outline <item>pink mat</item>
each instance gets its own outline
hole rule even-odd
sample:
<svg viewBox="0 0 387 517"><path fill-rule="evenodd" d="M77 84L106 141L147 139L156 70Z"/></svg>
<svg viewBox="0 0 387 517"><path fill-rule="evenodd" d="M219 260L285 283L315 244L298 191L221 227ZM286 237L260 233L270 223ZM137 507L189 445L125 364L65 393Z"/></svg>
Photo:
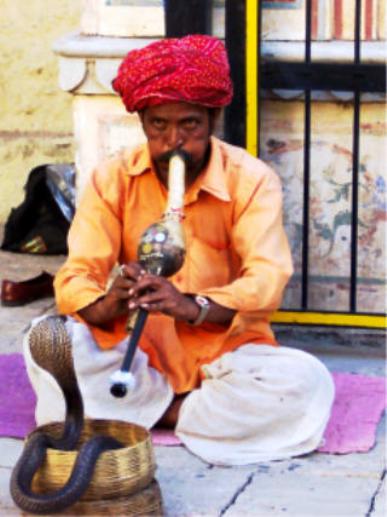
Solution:
<svg viewBox="0 0 387 517"><path fill-rule="evenodd" d="M341 454L353 452L365 452L371 449L375 443L377 426L386 407L385 378L343 373L333 373L336 389L336 396L331 417L324 436L324 444L319 448L319 452ZM35 427L34 412L36 399L29 382L21 353L20 354L0 355L0 436L22 438ZM156 429L152 431L153 443L157 445L174 446L182 444L173 432Z"/></svg>
<svg viewBox="0 0 387 517"><path fill-rule="evenodd" d="M374 377L344 373L333 373L336 390L336 395L330 420L325 431L323 445L317 450L321 452L342 454L352 452L365 452L371 449L375 443L376 437L376 429L384 410L387 406L386 401L386 386L385 379L381 377Z"/></svg>
<svg viewBox="0 0 387 517"><path fill-rule="evenodd" d="M35 427L34 409L36 402L36 398L27 376L22 354L11 354L9 355L0 355L0 436L4 436L22 438Z"/></svg>

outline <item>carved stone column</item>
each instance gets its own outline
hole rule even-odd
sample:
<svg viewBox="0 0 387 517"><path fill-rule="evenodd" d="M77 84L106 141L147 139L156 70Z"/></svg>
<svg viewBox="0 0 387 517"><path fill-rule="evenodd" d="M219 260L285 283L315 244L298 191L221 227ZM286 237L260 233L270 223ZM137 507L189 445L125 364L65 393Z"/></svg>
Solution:
<svg viewBox="0 0 387 517"><path fill-rule="evenodd" d="M100 161L110 156L123 147L134 146L145 140L143 133L136 114L131 115L126 112L121 101L113 92L111 82L115 75L120 62L129 50L142 47L164 35L164 14L161 0L85 0L82 14L80 32L67 35L55 42L53 50L59 57L59 83L61 88L73 95L74 132L76 153L75 160L77 171L77 193L79 197L92 170Z"/></svg>

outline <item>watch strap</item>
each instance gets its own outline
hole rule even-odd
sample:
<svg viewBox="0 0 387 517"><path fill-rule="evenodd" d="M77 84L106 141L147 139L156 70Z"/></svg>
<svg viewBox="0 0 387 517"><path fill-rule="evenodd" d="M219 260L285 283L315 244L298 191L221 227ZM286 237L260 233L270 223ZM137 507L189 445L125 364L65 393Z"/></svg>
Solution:
<svg viewBox="0 0 387 517"><path fill-rule="evenodd" d="M191 297L199 307L200 309L199 313L197 317L194 321L189 321L189 323L193 326L197 326L201 324L206 318L210 308L210 303L208 299L202 296L198 295L193 295Z"/></svg>

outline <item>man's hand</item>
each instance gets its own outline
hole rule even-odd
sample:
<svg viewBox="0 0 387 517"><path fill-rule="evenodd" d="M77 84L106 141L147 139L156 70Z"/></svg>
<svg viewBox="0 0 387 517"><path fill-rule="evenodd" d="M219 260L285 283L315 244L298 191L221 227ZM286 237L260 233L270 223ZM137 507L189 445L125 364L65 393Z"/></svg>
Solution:
<svg viewBox="0 0 387 517"><path fill-rule="evenodd" d="M117 317L125 314L129 314L129 310L128 303L133 299L133 295L128 294L136 283L145 273L145 272L137 262L132 262L121 266L119 275L115 278L105 296L79 311L80 316L89 323L95 325L102 325L112 320Z"/></svg>
<svg viewBox="0 0 387 517"><path fill-rule="evenodd" d="M199 307L192 297L180 292L170 281L165 278L149 274L145 274L138 278L130 291L131 299L129 303L129 309L133 310L141 307L150 312L161 312L176 319L191 322L196 320L200 311ZM222 306L210 300L210 308L205 321L220 324L228 324L234 316L236 311L232 309Z"/></svg>
<svg viewBox="0 0 387 517"><path fill-rule="evenodd" d="M145 274L140 276L129 291L130 298L129 309L134 310L140 307L145 309L150 312L160 312L176 319L188 321L195 320L199 312L199 308L195 302L189 297L180 292L167 278L149 274Z"/></svg>
<svg viewBox="0 0 387 517"><path fill-rule="evenodd" d="M87 322L93 325L102 326L117 317L131 312L141 307L152 313L160 312L176 319L190 322L196 320L201 309L192 298L182 293L166 278L146 273L138 263L132 262L121 267L121 272L114 280L105 296L79 311L80 316ZM220 305L210 300L210 308L205 321L221 324L228 324L235 314L234 310Z"/></svg>

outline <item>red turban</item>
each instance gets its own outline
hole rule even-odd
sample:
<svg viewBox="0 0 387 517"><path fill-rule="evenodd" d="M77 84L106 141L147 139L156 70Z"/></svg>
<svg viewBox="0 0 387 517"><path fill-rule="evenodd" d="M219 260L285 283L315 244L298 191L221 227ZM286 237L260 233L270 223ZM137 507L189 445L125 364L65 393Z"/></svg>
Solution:
<svg viewBox="0 0 387 517"><path fill-rule="evenodd" d="M233 92L228 61L225 47L219 39L205 35L192 35L181 38L170 38L154 42L143 48L130 51L119 67L117 76L112 83L114 90L119 93L128 112L133 112L151 106L173 102L185 102L202 105L208 107L220 107L230 104Z"/></svg>

